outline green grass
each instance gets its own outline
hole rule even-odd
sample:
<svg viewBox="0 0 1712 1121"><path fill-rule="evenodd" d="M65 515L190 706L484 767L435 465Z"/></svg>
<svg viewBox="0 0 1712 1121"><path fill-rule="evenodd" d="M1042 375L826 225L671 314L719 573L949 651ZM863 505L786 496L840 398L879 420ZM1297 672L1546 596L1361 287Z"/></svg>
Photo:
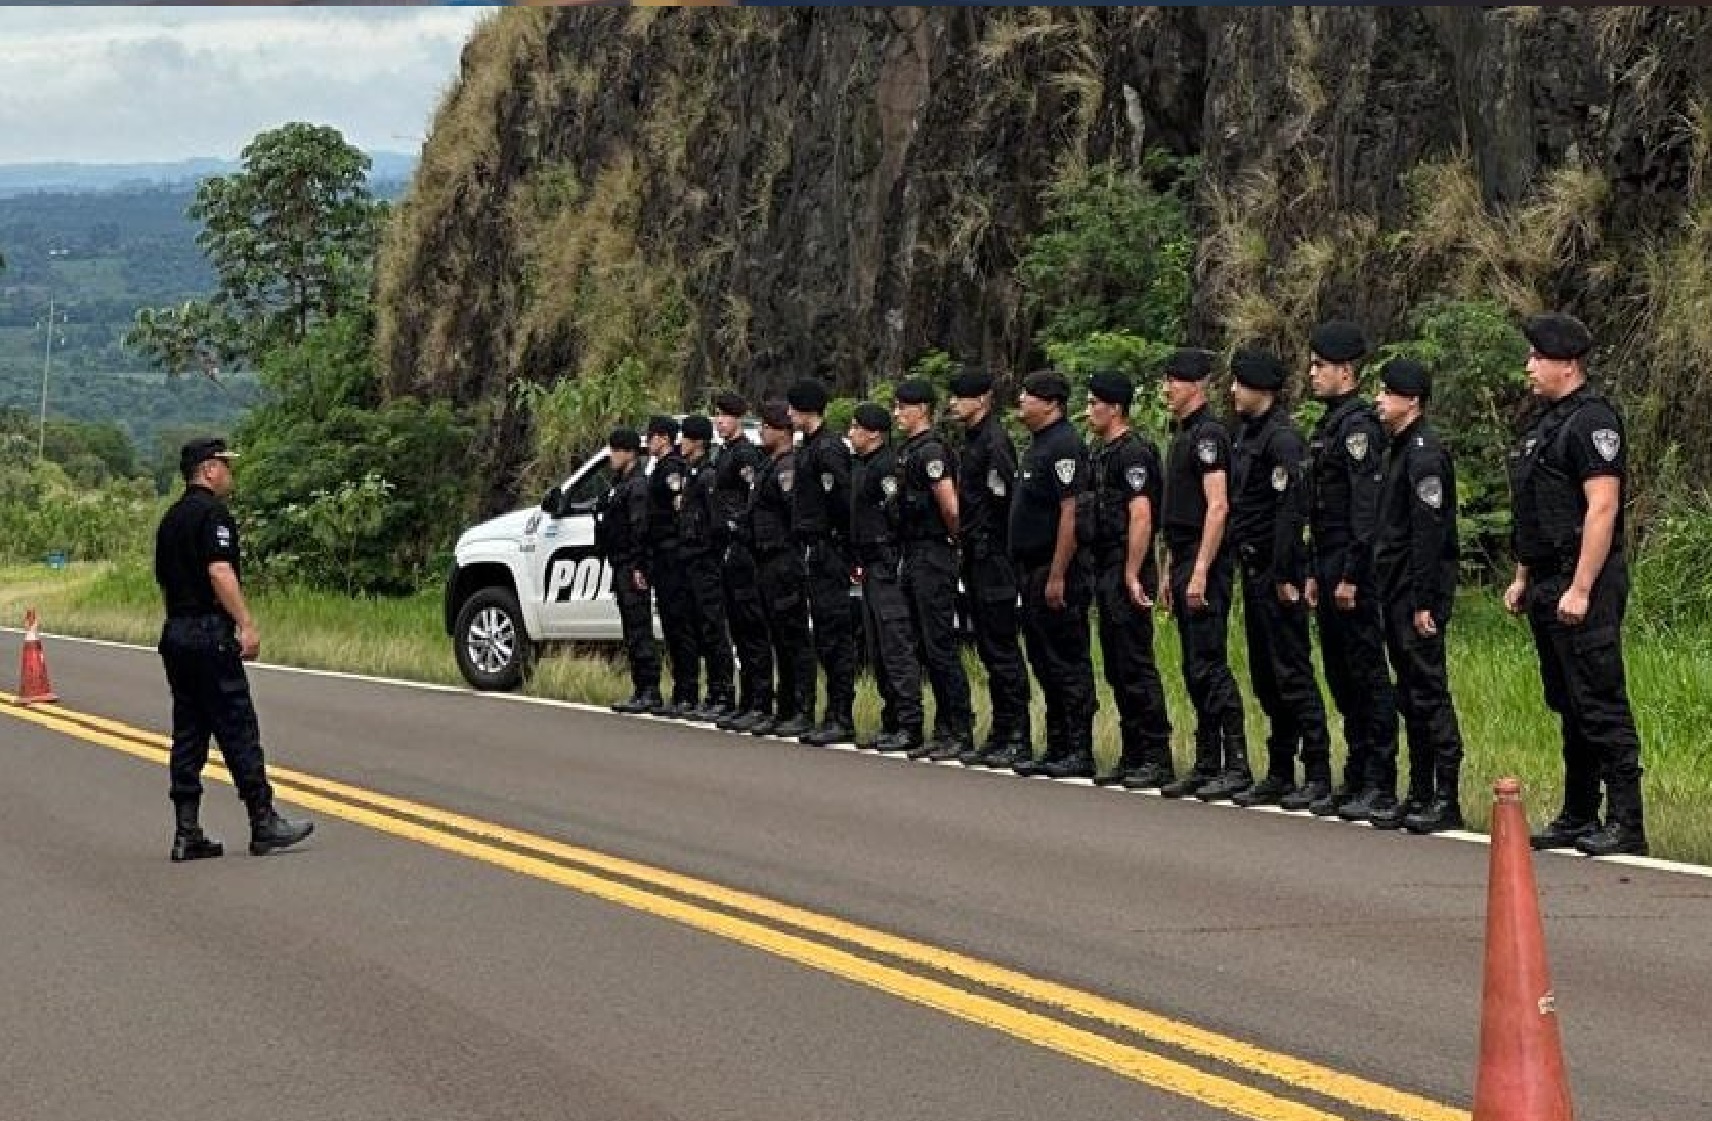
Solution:
<svg viewBox="0 0 1712 1121"><path fill-rule="evenodd" d="M1526 625L1503 614L1493 593L1478 589L1463 596L1450 628L1451 678L1466 748L1462 800L1472 828L1486 828L1492 781L1513 774L1523 779L1531 818L1539 822L1555 812L1562 789L1557 720L1544 706ZM1626 647L1631 693L1642 737L1649 834L1656 855L1712 864L1712 760L1701 748L1712 721L1712 627L1691 624L1666 631L1631 627ZM351 599L319 591L260 589L251 594L267 661L444 683L460 682L441 620L438 589L403 599ZM0 567L0 619L16 624L26 606L37 606L49 631L152 644L159 627L157 594L150 573L139 566L77 565L57 573L38 565ZM628 680L620 659L580 648L543 658L526 690L531 695L606 704L628 694ZM1186 769L1192 756L1190 709L1181 685L1175 633L1163 620L1155 643L1174 721L1177 764ZM1101 761L1110 764L1117 752L1116 713L1102 680L1096 733ZM859 681L856 719L864 729L878 726L879 698L870 678ZM1253 762L1264 768L1264 722L1251 700L1248 707ZM984 675L973 656L966 658L982 728L987 719ZM1231 653L1238 679L1247 685L1240 630L1233 618ZM1036 741L1043 737L1036 700ZM1341 767L1341 740L1334 751Z"/></svg>

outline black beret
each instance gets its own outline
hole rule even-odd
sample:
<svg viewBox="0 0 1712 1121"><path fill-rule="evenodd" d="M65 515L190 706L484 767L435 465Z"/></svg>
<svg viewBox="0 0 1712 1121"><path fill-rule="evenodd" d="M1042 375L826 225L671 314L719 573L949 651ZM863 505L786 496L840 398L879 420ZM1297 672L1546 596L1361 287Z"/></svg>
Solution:
<svg viewBox="0 0 1712 1121"><path fill-rule="evenodd" d="M181 446L180 471L182 476L188 478L203 461L215 458L230 460L236 457L236 453L229 451L226 442L220 438L199 438L187 442Z"/></svg>
<svg viewBox="0 0 1712 1121"><path fill-rule="evenodd" d="M641 446L640 436L635 429L627 427L619 427L612 430L608 439L608 448L615 450L638 451Z"/></svg>
<svg viewBox="0 0 1712 1121"><path fill-rule="evenodd" d="M994 383L991 375L983 370L972 368L965 368L951 378L948 388L950 396L962 398L978 397L991 391Z"/></svg>
<svg viewBox="0 0 1712 1121"><path fill-rule="evenodd" d="M824 413L829 400L829 395L825 382L812 378L803 378L794 383L787 393L787 400L790 407L799 411L809 413Z"/></svg>
<svg viewBox="0 0 1712 1121"><path fill-rule="evenodd" d="M1276 391L1282 387L1287 372L1281 360L1267 351L1255 348L1242 348L1232 356L1230 364L1233 378L1239 383L1257 390Z"/></svg>
<svg viewBox="0 0 1712 1121"><path fill-rule="evenodd" d="M648 421L646 427L646 434L650 437L657 435L663 435L670 439L676 440L679 432L679 424L673 417L662 415L653 415Z"/></svg>
<svg viewBox="0 0 1712 1121"><path fill-rule="evenodd" d="M1164 376L1173 380L1201 382L1211 375L1213 368L1213 353L1202 349L1186 348L1175 351L1167 360L1163 369Z"/></svg>
<svg viewBox="0 0 1712 1121"><path fill-rule="evenodd" d="M1034 371L1025 377L1022 384L1022 392L1040 399L1055 400L1062 405L1068 402L1070 395L1069 383L1062 374L1055 370L1045 369Z"/></svg>
<svg viewBox="0 0 1712 1121"><path fill-rule="evenodd" d="M883 406L873 402L864 402L856 406L852 418L854 425L872 432L888 432L892 424L891 416Z"/></svg>
<svg viewBox="0 0 1712 1121"><path fill-rule="evenodd" d="M722 391L715 395L713 399L714 410L715 414L730 416L741 417L747 413L747 402L742 395L733 391Z"/></svg>
<svg viewBox="0 0 1712 1121"><path fill-rule="evenodd" d="M1571 360L1580 358L1593 348L1593 339L1587 327L1575 317L1561 313L1545 313L1531 317L1524 323L1523 332L1535 351L1542 356L1556 360Z"/></svg>
<svg viewBox="0 0 1712 1121"><path fill-rule="evenodd" d="M710 441L713 436L713 426L710 419L706 416L697 414L686 417L681 425L681 434L684 438L701 441Z"/></svg>
<svg viewBox="0 0 1712 1121"><path fill-rule="evenodd" d="M1091 397L1126 410L1130 407L1134 398L1134 387L1128 378L1116 371L1102 370L1091 375L1088 381L1088 390Z"/></svg>
<svg viewBox="0 0 1712 1121"><path fill-rule="evenodd" d="M759 417L762 425L769 428L788 431L792 428L787 404L784 400L773 399L763 403L759 411Z"/></svg>
<svg viewBox="0 0 1712 1121"><path fill-rule="evenodd" d="M924 379L915 378L902 381L894 391L893 398L896 403L918 405L933 405L937 398L936 391L930 382Z"/></svg>
<svg viewBox="0 0 1712 1121"><path fill-rule="evenodd" d="M1310 338L1310 346L1313 353L1326 361L1334 363L1349 363L1363 358L1367 352L1367 341L1360 327L1352 322L1341 320L1332 320L1321 324L1312 331Z"/></svg>
<svg viewBox="0 0 1712 1121"><path fill-rule="evenodd" d="M1385 390L1398 395L1426 399L1431 396L1432 376L1422 363L1408 358L1393 358L1385 363L1380 369L1380 382Z"/></svg>

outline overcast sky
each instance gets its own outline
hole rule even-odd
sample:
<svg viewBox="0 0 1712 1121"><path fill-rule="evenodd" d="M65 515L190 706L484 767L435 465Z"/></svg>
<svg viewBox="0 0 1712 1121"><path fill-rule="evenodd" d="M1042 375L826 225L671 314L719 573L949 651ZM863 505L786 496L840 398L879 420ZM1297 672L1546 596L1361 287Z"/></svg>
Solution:
<svg viewBox="0 0 1712 1121"><path fill-rule="evenodd" d="M455 76L460 49L477 22L493 10L463 7L369 8L222 8L0 7L0 163L56 161L135 162L210 156L233 158L256 132L295 120L336 126L352 142L368 150L416 151L440 97Z"/></svg>

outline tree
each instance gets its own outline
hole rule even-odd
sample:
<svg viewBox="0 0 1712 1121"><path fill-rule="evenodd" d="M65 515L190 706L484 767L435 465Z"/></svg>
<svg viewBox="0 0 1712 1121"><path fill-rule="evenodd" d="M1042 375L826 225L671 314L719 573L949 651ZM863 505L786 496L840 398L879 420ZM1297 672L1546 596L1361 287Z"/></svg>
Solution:
<svg viewBox="0 0 1712 1121"><path fill-rule="evenodd" d="M197 241L216 272L218 287L214 297L175 308L141 311L125 342L172 375L192 371L212 375L223 365L258 367L270 352L302 342L314 325L365 305L374 252L386 207L373 199L365 182L371 159L333 128L298 122L258 134L242 151L243 171L202 181L186 214L203 225Z"/></svg>

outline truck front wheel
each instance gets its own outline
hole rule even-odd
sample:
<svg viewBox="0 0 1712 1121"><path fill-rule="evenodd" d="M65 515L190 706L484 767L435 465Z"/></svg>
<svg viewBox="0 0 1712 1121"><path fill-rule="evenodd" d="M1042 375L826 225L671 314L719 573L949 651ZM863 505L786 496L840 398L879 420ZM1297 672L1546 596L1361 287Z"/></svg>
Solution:
<svg viewBox="0 0 1712 1121"><path fill-rule="evenodd" d="M476 689L486 691L507 691L515 689L525 680L533 659L533 646L526 633L517 599L507 588L487 586L469 597L458 611L453 637L456 661L465 680Z"/></svg>

